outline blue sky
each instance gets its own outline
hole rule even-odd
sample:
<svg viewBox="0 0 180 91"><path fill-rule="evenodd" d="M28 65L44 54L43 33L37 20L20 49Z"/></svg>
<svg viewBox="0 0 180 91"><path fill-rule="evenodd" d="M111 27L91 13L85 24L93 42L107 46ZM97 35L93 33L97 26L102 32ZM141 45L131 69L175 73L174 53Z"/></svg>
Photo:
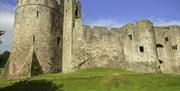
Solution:
<svg viewBox="0 0 180 91"><path fill-rule="evenodd" d="M91 24L91 23L101 21L105 21L105 20L109 21L111 20L117 23L123 24L127 22L133 22L133 23L139 19L146 18L144 19L149 19L158 24L166 23L170 22L173 23L172 21L177 22L175 21L180 21L180 0L82 0L83 12L83 22Z"/></svg>
<svg viewBox="0 0 180 91"><path fill-rule="evenodd" d="M177 24L175 25L180 25L180 0L81 0L82 4L82 8L83 22L84 24L95 25L111 27L120 27L129 22L135 23L137 20L142 19L149 19L156 25L172 25ZM12 29L14 18L15 4L16 0L0 0L0 29L6 31L6 34L0 38L4 41L2 45L0 45L0 52L10 49L11 45L12 35Z"/></svg>

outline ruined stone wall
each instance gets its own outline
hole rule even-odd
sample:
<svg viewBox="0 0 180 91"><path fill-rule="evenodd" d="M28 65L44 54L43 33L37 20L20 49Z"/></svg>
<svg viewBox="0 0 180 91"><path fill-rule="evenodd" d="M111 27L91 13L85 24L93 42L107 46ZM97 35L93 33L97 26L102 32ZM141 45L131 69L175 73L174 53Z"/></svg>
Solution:
<svg viewBox="0 0 180 91"><path fill-rule="evenodd" d="M81 36L81 45L73 47L73 58L75 59L74 69L86 68L99 67L125 67L124 59L120 37L121 37L120 29L116 28L109 29L105 27L100 27L96 26L91 28L90 26L84 25L80 36ZM74 41L73 43L75 43Z"/></svg>
<svg viewBox="0 0 180 91"><path fill-rule="evenodd" d="M55 33L60 30L59 29L58 25L55 23L59 24L59 13L57 13L58 3L54 0L17 0L17 4L15 20L14 26L13 37L13 45L11 50L11 54L3 74L5 78L6 77L11 78L11 77L15 78L21 76L31 76L34 72L34 74L38 74L42 72L44 73L48 72L49 73L56 72L60 69L59 66L59 61L57 61L57 55L55 52L58 47L57 41L56 38L57 37L59 33ZM32 71L32 68L36 68L36 69ZM32 63L36 63L35 65Z"/></svg>
<svg viewBox="0 0 180 91"><path fill-rule="evenodd" d="M134 55L133 59L131 60L134 60L134 62L132 62L133 65L132 66L130 62L130 68L133 69L144 72L156 72L157 70L157 64L158 60L156 47L156 43L154 29L153 25L150 21L146 20L141 20L137 21L137 22L134 27L133 33L134 39L134 48L133 48L135 52L132 54L130 55ZM135 64L134 63L135 62Z"/></svg>
<svg viewBox="0 0 180 91"><path fill-rule="evenodd" d="M119 67L142 72L155 72L159 71L166 72L178 72L180 68L179 65L180 60L179 59L179 51L177 51L179 48L179 27L168 27L168 30L165 34L162 30L165 28L161 27L155 27L151 21L147 20L140 20L134 25L130 23L125 25L121 28L110 28L98 26L91 27L87 25L83 25L81 21L82 21L81 16L81 8L80 4L78 0L74 2L70 0L65 5L66 9L64 9L66 14L65 15L64 26L63 41L63 57L62 63L64 71L62 72L69 72L83 68L102 67ZM172 40L164 46L162 41L164 36L169 36ZM165 65L163 59L167 61ZM163 46L166 48L162 50ZM159 30L161 31L156 31Z"/></svg>
<svg viewBox="0 0 180 91"><path fill-rule="evenodd" d="M109 28L97 26L91 27L87 25L83 25L83 37L82 45L80 45L73 47L77 51L74 51L73 56L78 61L74 62L77 63L74 65L76 69L82 68L95 67L119 67L137 71L146 72L153 72L157 71L158 64L158 60L156 47L156 43L154 30L153 26L150 21L142 20L140 22L139 20L135 26L132 24L128 24L121 28ZM75 45L74 42L76 41L73 41L73 46ZM82 35L78 35L78 36L82 36ZM79 41L78 44L80 44ZM142 49L139 48L142 47Z"/></svg>
<svg viewBox="0 0 180 91"><path fill-rule="evenodd" d="M175 72L180 72L180 62L179 64L180 60L179 56L180 54L179 48L180 42L180 27L178 26L169 26L165 27L155 27L156 40L156 44L157 48L159 61L161 66L162 72L170 73Z"/></svg>
<svg viewBox="0 0 180 91"><path fill-rule="evenodd" d="M103 67L119 67L137 71L144 72L156 72L160 70L166 72L170 72L170 73L179 71L179 52L178 50L179 46L177 46L177 50L175 49L171 52L173 45L179 45L179 27L170 27L166 36L170 36L171 40L169 38L169 42L173 41L173 43L167 44L168 47L162 51L161 48L161 43L164 47L164 39L165 35L162 36L164 27L154 27L152 23L148 20L142 20L138 21L135 25L131 24L132 23L127 24L121 28L110 28L98 26L91 27L87 25L83 25L83 29L80 27L82 23L81 23L79 19L77 23L76 21L75 28L73 34L74 34L73 39L73 69L77 70L82 68ZM166 67L162 67L161 61L166 59L167 63L162 65ZM161 31L156 31L159 30Z"/></svg>

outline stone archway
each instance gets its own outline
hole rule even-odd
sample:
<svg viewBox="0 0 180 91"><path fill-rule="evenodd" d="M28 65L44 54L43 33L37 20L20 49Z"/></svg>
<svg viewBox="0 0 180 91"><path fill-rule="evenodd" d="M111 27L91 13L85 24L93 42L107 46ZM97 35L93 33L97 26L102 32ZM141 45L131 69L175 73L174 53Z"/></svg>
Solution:
<svg viewBox="0 0 180 91"><path fill-rule="evenodd" d="M35 52L33 52L32 60L31 67L31 76L35 76L43 73L42 68L38 60L37 56Z"/></svg>

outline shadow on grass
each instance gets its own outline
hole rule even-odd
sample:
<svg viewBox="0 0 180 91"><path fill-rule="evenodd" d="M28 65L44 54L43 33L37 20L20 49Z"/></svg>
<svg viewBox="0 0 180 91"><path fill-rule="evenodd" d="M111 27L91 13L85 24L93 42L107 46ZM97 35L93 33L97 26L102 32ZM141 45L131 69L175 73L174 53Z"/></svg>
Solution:
<svg viewBox="0 0 180 91"><path fill-rule="evenodd" d="M63 84L61 84L57 86L56 84L52 83L52 81L42 80L38 80L30 81L24 80L26 81L21 81L9 86L4 88L0 88L0 91L63 91Z"/></svg>

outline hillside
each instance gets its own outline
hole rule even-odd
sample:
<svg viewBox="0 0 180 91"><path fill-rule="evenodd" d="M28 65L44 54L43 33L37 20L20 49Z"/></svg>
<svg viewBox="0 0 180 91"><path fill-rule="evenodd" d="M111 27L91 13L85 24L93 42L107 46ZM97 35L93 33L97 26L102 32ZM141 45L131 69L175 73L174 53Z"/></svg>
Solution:
<svg viewBox="0 0 180 91"><path fill-rule="evenodd" d="M132 72L120 69L114 68L91 68L93 69L89 69L81 70L76 72L65 74L45 74L35 77L26 79L12 80L0 80L0 91L180 91L180 75L164 74L157 74L149 73L145 74Z"/></svg>

